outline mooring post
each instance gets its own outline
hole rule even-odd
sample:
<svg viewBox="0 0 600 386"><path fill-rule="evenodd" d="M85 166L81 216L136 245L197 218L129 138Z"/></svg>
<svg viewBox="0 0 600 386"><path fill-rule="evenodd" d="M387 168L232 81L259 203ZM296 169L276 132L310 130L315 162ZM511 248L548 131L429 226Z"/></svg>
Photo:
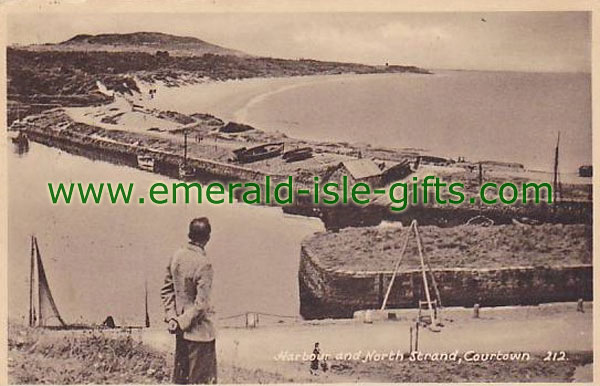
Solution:
<svg viewBox="0 0 600 386"><path fill-rule="evenodd" d="M474 314L473 312L473 317L475 318L479 318L480 310L480 306L479 304L475 304L473 308Z"/></svg>
<svg viewBox="0 0 600 386"><path fill-rule="evenodd" d="M383 286L384 277L383 273L380 273L378 276L378 303L381 304L383 303L384 296L383 292L384 284Z"/></svg>
<svg viewBox="0 0 600 386"><path fill-rule="evenodd" d="M415 342L415 351L418 351L419 332L419 323L417 320L416 325Z"/></svg>

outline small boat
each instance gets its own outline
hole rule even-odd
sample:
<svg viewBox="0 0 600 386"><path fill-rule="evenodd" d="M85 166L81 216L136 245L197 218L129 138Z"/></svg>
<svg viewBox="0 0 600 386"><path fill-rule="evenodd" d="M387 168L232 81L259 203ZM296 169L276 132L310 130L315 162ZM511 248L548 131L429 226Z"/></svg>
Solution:
<svg viewBox="0 0 600 386"><path fill-rule="evenodd" d="M29 286L29 327L67 327L59 312L51 292L47 277L43 266L41 254L36 237L32 235L31 240L31 256Z"/></svg>
<svg viewBox="0 0 600 386"><path fill-rule="evenodd" d="M593 174L592 169L592 165L584 165L579 167L579 177L592 177Z"/></svg>
<svg viewBox="0 0 600 386"><path fill-rule="evenodd" d="M138 167L143 170L145 170L153 172L155 171L155 161L153 157L146 155L138 155L137 158Z"/></svg>
<svg viewBox="0 0 600 386"><path fill-rule="evenodd" d="M304 148L300 148L288 151L284 153L282 158L286 160L286 162L294 162L307 159L313 157L313 149L310 147L302 147Z"/></svg>
<svg viewBox="0 0 600 386"><path fill-rule="evenodd" d="M190 165L186 163L181 163L179 166L178 175L179 173L179 178L185 180L194 178L196 176L196 172L195 168Z"/></svg>
<svg viewBox="0 0 600 386"><path fill-rule="evenodd" d="M411 160L405 159L398 163L383 171L382 176L384 183L389 183L401 180L405 178L415 171L411 167Z"/></svg>
<svg viewBox="0 0 600 386"><path fill-rule="evenodd" d="M280 156L284 150L284 143L274 143L270 144L266 144L250 148L241 148L234 151L237 160L241 163L248 163L266 159Z"/></svg>

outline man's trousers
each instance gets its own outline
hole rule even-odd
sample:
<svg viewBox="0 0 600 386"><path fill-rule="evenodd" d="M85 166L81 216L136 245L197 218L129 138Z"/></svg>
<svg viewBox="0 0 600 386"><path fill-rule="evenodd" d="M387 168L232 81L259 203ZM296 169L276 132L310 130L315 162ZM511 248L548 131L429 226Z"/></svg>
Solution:
<svg viewBox="0 0 600 386"><path fill-rule="evenodd" d="M217 364L216 357L215 340L207 342L200 342L185 340L182 334L176 334L175 362L173 378L173 383L178 384L217 384Z"/></svg>

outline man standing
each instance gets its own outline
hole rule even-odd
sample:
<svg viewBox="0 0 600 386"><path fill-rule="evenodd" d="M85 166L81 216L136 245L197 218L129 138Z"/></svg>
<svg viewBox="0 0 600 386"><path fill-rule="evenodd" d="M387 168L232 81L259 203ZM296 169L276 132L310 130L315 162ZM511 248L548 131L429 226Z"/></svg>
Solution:
<svg viewBox="0 0 600 386"><path fill-rule="evenodd" d="M177 384L215 384L217 380L216 353L215 348L215 331L210 318L212 311L210 304L210 295L213 275L213 271L211 263L205 252L204 248L210 238L211 227L207 218L203 217L192 220L189 226L189 243L175 253L167 267L164 285L161 290L161 297L165 310L165 320L168 324L169 332L176 335L175 364L173 378L173 382Z"/></svg>

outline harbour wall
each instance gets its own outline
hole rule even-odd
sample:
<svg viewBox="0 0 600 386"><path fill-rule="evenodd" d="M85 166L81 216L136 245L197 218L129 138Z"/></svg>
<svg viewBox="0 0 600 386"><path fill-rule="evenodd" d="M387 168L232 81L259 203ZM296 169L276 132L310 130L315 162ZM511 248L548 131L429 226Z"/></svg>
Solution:
<svg viewBox="0 0 600 386"><path fill-rule="evenodd" d="M515 205L482 205L478 206L464 204L460 206L449 205L445 206L427 206L423 205L411 206L402 212L385 211L382 215L385 220L394 221L400 221L404 224L409 224L416 219L420 225L432 225L442 227L451 227L465 224L471 219L478 216L485 216L496 224L512 224L514 219L525 218L543 223L578 224L583 223L592 224L592 201L560 201L554 204L542 203L531 203Z"/></svg>
<svg viewBox="0 0 600 386"><path fill-rule="evenodd" d="M592 300L593 265L580 265L535 267L531 266L516 266L497 268L468 268L434 269L433 272L440 294L442 305L472 307L475 303L484 306L535 305L543 303L573 301L580 299ZM355 311L380 308L393 275L393 271L356 271L332 269L324 266L317 256L310 255L303 245L301 252L299 274L300 304L300 314L306 319L339 318L347 318L352 316ZM421 270L400 271L395 278L386 308L417 308L419 300L426 300Z"/></svg>
<svg viewBox="0 0 600 386"><path fill-rule="evenodd" d="M142 153L155 159L155 172L171 177L177 177L179 165L183 160L183 156L145 147L140 147L125 143L82 135L56 135L36 130L28 129L24 131L30 140L49 146L59 148L73 154L133 167L137 167L137 155ZM187 162L198 171L198 178L203 181L219 180L224 182L229 181L263 181L268 174L274 181L283 180L288 177L275 175L245 167L200 158L188 157Z"/></svg>
<svg viewBox="0 0 600 386"><path fill-rule="evenodd" d="M422 206L410 207L402 212L393 212L387 206L375 204L365 206L353 205L315 206L310 199L297 196L294 205L283 205L283 210L288 213L320 218L327 229L339 229L351 226L374 226L384 220L397 221L407 224L416 219L421 225L434 225L444 227L461 225L475 216L483 215L493 220L495 224L510 224L514 218L527 217L541 222L558 223L591 223L592 211L591 202L561 202L551 207L547 205L508 206L483 208L466 206L462 207L426 207ZM152 156L155 160L155 172L169 177L178 178L178 168L183 159L182 155L134 145L115 140L69 132L58 132L42 130L32 125L23 130L31 140L49 146L59 148L73 154L137 168L137 155L142 153ZM198 171L196 179L201 182L219 181L223 183L238 181L262 183L269 174L273 183L287 180L288 176L270 173L244 166L193 157L188 157L188 163ZM235 191L239 195L243 192L239 189ZM295 181L296 186L303 181Z"/></svg>

